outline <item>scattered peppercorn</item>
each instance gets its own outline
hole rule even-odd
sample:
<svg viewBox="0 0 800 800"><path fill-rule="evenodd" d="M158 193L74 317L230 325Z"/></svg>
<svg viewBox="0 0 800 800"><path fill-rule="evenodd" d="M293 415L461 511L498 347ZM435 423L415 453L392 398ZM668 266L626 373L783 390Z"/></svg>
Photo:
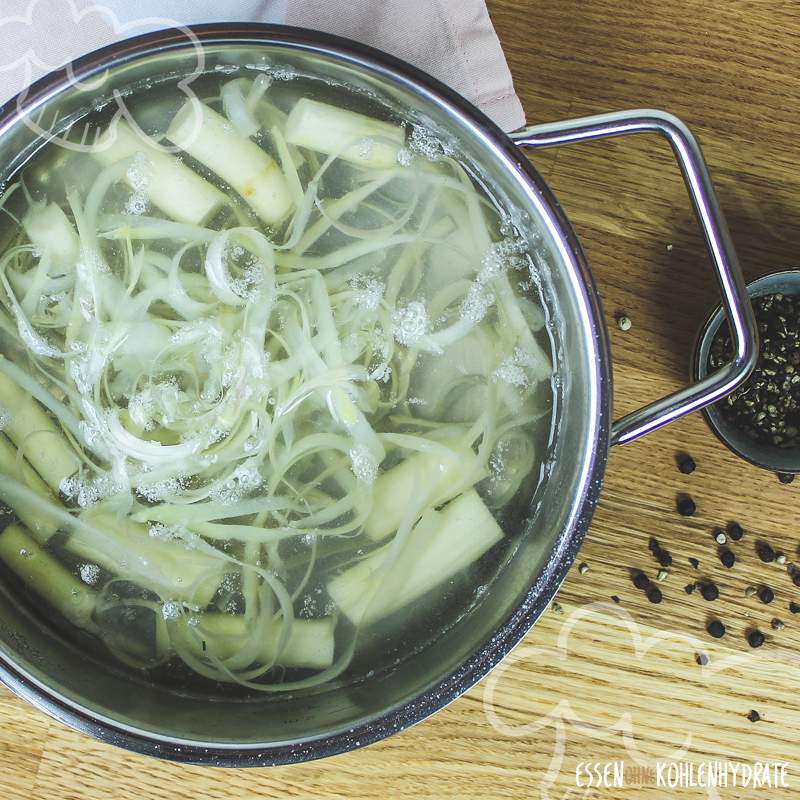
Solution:
<svg viewBox="0 0 800 800"><path fill-rule="evenodd" d="M736 522L731 522L728 527L727 531L729 537L734 541L740 541L743 535L743 530L740 524Z"/></svg>
<svg viewBox="0 0 800 800"><path fill-rule="evenodd" d="M756 548L759 559L765 563L769 563L775 560L775 553L771 546L764 542L759 542Z"/></svg>
<svg viewBox="0 0 800 800"><path fill-rule="evenodd" d="M661 602L663 598L662 592L657 586L651 585L647 591L647 599L652 603L657 604Z"/></svg>
<svg viewBox="0 0 800 800"><path fill-rule="evenodd" d="M792 578L794 585L800 587L800 572L796 572Z"/></svg>
<svg viewBox="0 0 800 800"><path fill-rule="evenodd" d="M563 612L563 608L562 607L558 602L554 601L551 606L552 612L560 616Z"/></svg>
<svg viewBox="0 0 800 800"><path fill-rule="evenodd" d="M789 609L790 613L795 614L796 614L800 613L800 604L797 603L793 601L789 603Z"/></svg>
<svg viewBox="0 0 800 800"><path fill-rule="evenodd" d="M693 593L695 589L695 584L693 583L689 583L691 584L687 584L684 588L685 594L689 595Z"/></svg>
<svg viewBox="0 0 800 800"><path fill-rule="evenodd" d="M800 441L800 330L797 321L800 317L800 296L780 292L753 299L753 306L760 336L759 358L755 370L746 382L719 404L720 412L729 424L734 425L752 440L780 448L795 447ZM710 346L709 366L713 370L726 364L734 354L728 323L723 323Z"/></svg>
<svg viewBox="0 0 800 800"><path fill-rule="evenodd" d="M633 579L634 586L638 589L644 590L650 585L650 581L648 577L642 572L637 572Z"/></svg>
<svg viewBox="0 0 800 800"><path fill-rule="evenodd" d="M752 586L748 586L745 590L745 596L748 597L752 597L756 595L757 594L757 590L756 588Z"/></svg>
<svg viewBox="0 0 800 800"><path fill-rule="evenodd" d="M589 571L589 567L587 563L583 562L579 565L579 571L581 575L585 574Z"/></svg>
<svg viewBox="0 0 800 800"><path fill-rule="evenodd" d="M717 586L712 582L701 584L700 590L701 594L706 601L715 601L719 596L719 591Z"/></svg>
<svg viewBox="0 0 800 800"><path fill-rule="evenodd" d="M777 564L781 565L785 565L787 563L787 559L786 555L782 553L778 553L776 556L775 560Z"/></svg>
<svg viewBox="0 0 800 800"><path fill-rule="evenodd" d="M775 596L773 591L768 587L765 586L760 589L758 593L759 598L763 604L769 604L773 602Z"/></svg>
<svg viewBox="0 0 800 800"><path fill-rule="evenodd" d="M665 569L661 569L657 574L657 579L660 583L661 582L665 581L669 574L667 570Z"/></svg>
<svg viewBox="0 0 800 800"><path fill-rule="evenodd" d="M726 634L726 629L724 625L721 621L717 620L713 620L707 627L708 632L712 637L717 638L721 638Z"/></svg>
<svg viewBox="0 0 800 800"><path fill-rule="evenodd" d="M772 629L777 631L785 628L785 623L778 618L774 618L771 622Z"/></svg>
<svg viewBox="0 0 800 800"><path fill-rule="evenodd" d="M780 483L788 485L794 481L795 477L795 473L778 472L777 476Z"/></svg>
<svg viewBox="0 0 800 800"><path fill-rule="evenodd" d="M754 710L750 710L747 715L747 719L752 723L758 722L761 718L758 712Z"/></svg>
<svg viewBox="0 0 800 800"><path fill-rule="evenodd" d="M678 467L680 472L687 475L693 473L696 468L696 463L690 455L683 453L678 456Z"/></svg>
<svg viewBox="0 0 800 800"><path fill-rule="evenodd" d="M632 326L632 322L628 316L623 314L617 314L617 323L619 328L624 332L630 330Z"/></svg>
<svg viewBox="0 0 800 800"><path fill-rule="evenodd" d="M702 666L706 666L709 662L709 658L707 654L703 652L696 654L696 663Z"/></svg>
<svg viewBox="0 0 800 800"><path fill-rule="evenodd" d="M651 553L655 554L661 551L660 545L658 541L655 537L650 537L648 545L648 549L649 549Z"/></svg>
<svg viewBox="0 0 800 800"><path fill-rule="evenodd" d="M751 648L757 648L761 647L764 643L765 639L764 634L757 629L753 629L747 633L747 641Z"/></svg>
<svg viewBox="0 0 800 800"><path fill-rule="evenodd" d="M695 558L691 557L687 559L689 563L694 569L698 569L700 564L699 560Z"/></svg>
<svg viewBox="0 0 800 800"><path fill-rule="evenodd" d="M734 566L736 559L734 553L728 549L724 549L720 554L720 559L723 565L728 568L732 568Z"/></svg>
<svg viewBox="0 0 800 800"><path fill-rule="evenodd" d="M658 555L658 560L662 567L668 567L672 566L673 560L671 556L668 552L662 550Z"/></svg>
<svg viewBox="0 0 800 800"><path fill-rule="evenodd" d="M613 595L612 594L611 599L615 604L619 604L620 603L620 599L619 596L615 595Z"/></svg>
<svg viewBox="0 0 800 800"><path fill-rule="evenodd" d="M682 516L688 517L694 515L696 511L696 504L690 496L686 495L679 495L677 502L677 507L678 513Z"/></svg>

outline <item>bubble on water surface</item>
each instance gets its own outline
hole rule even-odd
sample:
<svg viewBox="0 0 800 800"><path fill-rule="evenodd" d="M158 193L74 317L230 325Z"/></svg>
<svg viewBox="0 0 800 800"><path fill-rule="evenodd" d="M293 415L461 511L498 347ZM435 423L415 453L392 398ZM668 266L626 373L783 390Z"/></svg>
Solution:
<svg viewBox="0 0 800 800"><path fill-rule="evenodd" d="M376 480L378 471L378 465L373 455L365 445L360 444L350 449L349 454L351 461L353 473L358 480L367 484L372 484Z"/></svg>
<svg viewBox="0 0 800 800"><path fill-rule="evenodd" d="M427 333L429 324L427 312L424 303L417 301L412 301L406 306L398 309L392 314L393 332L395 339L402 344L408 346L415 344Z"/></svg>
<svg viewBox="0 0 800 800"><path fill-rule="evenodd" d="M88 585L92 585L96 584L100 574L100 569L97 564L89 563L85 563L80 566L79 573L82 581Z"/></svg>

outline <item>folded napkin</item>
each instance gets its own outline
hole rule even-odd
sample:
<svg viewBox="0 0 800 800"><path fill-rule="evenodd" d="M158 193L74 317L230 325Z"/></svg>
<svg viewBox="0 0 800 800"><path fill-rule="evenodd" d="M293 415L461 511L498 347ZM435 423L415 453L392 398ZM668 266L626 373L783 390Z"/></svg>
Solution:
<svg viewBox="0 0 800 800"><path fill-rule="evenodd" d="M40 76L89 51L133 35L170 26L225 21L261 21L307 27L351 38L403 59L440 79L474 103L503 128L510 131L524 124L523 110L513 87L512 78L483 0L278 0L99 0L3 0L0 16L0 102L4 102Z"/></svg>

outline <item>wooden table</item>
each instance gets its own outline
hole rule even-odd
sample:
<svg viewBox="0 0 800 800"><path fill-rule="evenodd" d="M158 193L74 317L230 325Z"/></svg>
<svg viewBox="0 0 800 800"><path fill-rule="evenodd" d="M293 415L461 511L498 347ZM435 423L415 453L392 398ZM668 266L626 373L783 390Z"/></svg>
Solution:
<svg viewBox="0 0 800 800"><path fill-rule="evenodd" d="M762 538L797 559L800 480L790 487L732 457L697 415L612 453L603 498L581 555L589 572L572 571L558 597L563 613L548 612L505 668L432 719L400 735L356 753L298 767L236 772L177 766L125 753L70 731L0 690L0 797L6 799L149 798L446 798L663 798L671 793L632 771L636 763L668 758L686 746L688 759L786 760L794 793L800 785L800 662L800 618L788 614L788 602L800 597L782 567L759 562L754 545ZM800 7L786 0L671 0L491 0L490 9L530 121L545 121L634 106L666 108L682 117L701 139L748 278L797 263L800 133ZM683 384L696 328L715 298L713 278L680 179L666 145L649 137L536 153L535 160L579 232L599 283L612 333L618 414ZM631 569L658 569L646 546L653 535L674 557L661 605L652 605L630 584ZM587 761L625 761L628 788L577 791L575 765ZM734 547L738 564L728 571L718 561L711 530L732 520L741 521L746 536ZM722 597L712 604L682 588L703 575L718 581ZM769 790L719 789L719 798L791 797L792 789ZM675 513L676 494L691 491L699 510L689 521ZM747 586L769 583L777 597L769 607L744 594ZM770 634L764 648L750 651L743 634L752 625ZM692 452L698 468L690 477L677 472L675 458L679 450ZM726 622L728 635L716 642L704 630L713 614ZM625 309L634 325L626 334L613 327L614 313ZM705 790L683 789L675 797L706 797ZM787 623L780 633L769 628L774 616ZM711 660L704 668L695 661L701 651ZM747 721L750 709L759 711L761 722ZM701 560L697 571L686 558Z"/></svg>

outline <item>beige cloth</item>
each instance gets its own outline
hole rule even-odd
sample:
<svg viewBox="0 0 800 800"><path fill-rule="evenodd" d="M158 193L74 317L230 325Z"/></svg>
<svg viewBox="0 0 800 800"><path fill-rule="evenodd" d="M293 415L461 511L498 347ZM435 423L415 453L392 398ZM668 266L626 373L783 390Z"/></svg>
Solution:
<svg viewBox="0 0 800 800"><path fill-rule="evenodd" d="M380 0L353 4L361 13L343 13L343 7L353 7L333 0L305 0L295 3L290 0L287 10L286 24L312 27L363 42L404 60L436 77L474 103L506 131L523 126L525 120L521 104L514 90L511 74L483 0Z"/></svg>
<svg viewBox="0 0 800 800"><path fill-rule="evenodd" d="M13 96L38 77L87 52L126 37L163 27L229 20L283 23L320 30L354 39L406 60L444 82L482 109L503 128L510 131L524 124L523 113L501 48L483 0L97 0L0 0L0 103Z"/></svg>

